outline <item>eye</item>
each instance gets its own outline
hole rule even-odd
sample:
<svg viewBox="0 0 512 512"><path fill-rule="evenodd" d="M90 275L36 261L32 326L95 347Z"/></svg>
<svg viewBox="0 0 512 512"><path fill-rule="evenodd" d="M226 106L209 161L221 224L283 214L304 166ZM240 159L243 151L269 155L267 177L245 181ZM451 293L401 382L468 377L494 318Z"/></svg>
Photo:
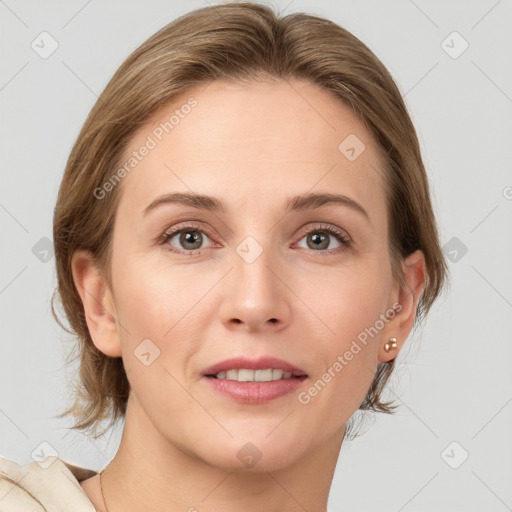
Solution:
<svg viewBox="0 0 512 512"><path fill-rule="evenodd" d="M165 232L161 237L158 243L165 246L166 250L172 252L191 256L200 254L200 250L205 248L202 244L208 241L212 242L211 238L206 234L205 229L199 225L188 223L189 224L175 226ZM338 253L351 247L352 241L346 232L334 226L325 224L320 224L308 230L297 243L297 245L315 252L320 252L325 254ZM305 239L307 246L300 246L300 242Z"/></svg>
<svg viewBox="0 0 512 512"><path fill-rule="evenodd" d="M160 244L165 245L167 250L182 254L199 254L200 250L205 240L211 240L206 234L204 230L197 225L187 224L189 225L174 227L163 234L159 242Z"/></svg>
<svg viewBox="0 0 512 512"><path fill-rule="evenodd" d="M334 226L321 224L323 225L318 225L308 231L301 239L306 241L307 246L304 248L317 252L323 252L328 254L340 252L351 247L352 242L349 236L342 230ZM332 245L333 240L334 238L334 248Z"/></svg>

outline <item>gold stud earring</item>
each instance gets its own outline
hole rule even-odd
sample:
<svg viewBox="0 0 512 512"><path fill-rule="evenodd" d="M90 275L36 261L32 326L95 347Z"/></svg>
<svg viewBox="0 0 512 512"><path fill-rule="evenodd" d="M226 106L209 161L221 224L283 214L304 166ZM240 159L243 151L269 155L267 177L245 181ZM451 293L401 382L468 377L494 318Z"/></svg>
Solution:
<svg viewBox="0 0 512 512"><path fill-rule="evenodd" d="M390 352L391 349L396 349L397 347L397 341L395 337L391 337L388 342L384 345L384 349L386 352Z"/></svg>

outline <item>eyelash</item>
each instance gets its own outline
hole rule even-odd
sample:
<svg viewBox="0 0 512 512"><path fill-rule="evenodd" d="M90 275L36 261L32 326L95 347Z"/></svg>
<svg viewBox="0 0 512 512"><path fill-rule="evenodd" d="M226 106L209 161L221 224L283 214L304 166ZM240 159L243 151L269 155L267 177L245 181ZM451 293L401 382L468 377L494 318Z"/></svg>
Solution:
<svg viewBox="0 0 512 512"><path fill-rule="evenodd" d="M338 253L351 248L352 244L351 238L343 231L333 226L325 224L320 224L303 233L299 240L299 241L308 235L317 232L325 232L337 239L342 246L334 249L318 250L319 251L309 250L309 252L318 253L322 253L326 255ZM161 237L158 242L159 245L164 245L177 234L184 232L192 232L196 231L204 233L213 241L208 231L198 225L191 223L168 230ZM186 250L177 250L168 244L165 249L171 252L183 255L192 256L199 255L202 249Z"/></svg>

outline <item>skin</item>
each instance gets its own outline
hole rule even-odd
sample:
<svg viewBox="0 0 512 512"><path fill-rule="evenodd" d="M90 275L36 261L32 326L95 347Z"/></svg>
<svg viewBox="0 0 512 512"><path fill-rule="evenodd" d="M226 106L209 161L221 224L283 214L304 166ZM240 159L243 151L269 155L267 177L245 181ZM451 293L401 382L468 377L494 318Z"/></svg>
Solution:
<svg viewBox="0 0 512 512"><path fill-rule="evenodd" d="M366 395L378 363L396 358L411 330L425 281L425 261L419 250L404 263L406 286L400 288L393 279L388 251L388 222L382 172L384 160L372 135L344 104L317 86L301 80L275 80L240 86L218 81L189 90L172 105L161 109L138 131L127 150L127 155L141 146L153 129L192 95L199 103L123 180L114 229L111 264L112 287L104 280L87 252L78 251L73 258L73 274L85 308L89 329L96 348L113 357L122 356L131 388L121 446L102 477L108 511L189 510L234 512L285 511L324 512L346 424ZM270 355L287 360L309 374L299 391L307 390L349 348L360 332L372 325L397 302L402 308L306 406L300 403L295 392L261 405L239 404L211 390L200 374L206 367L230 357ZM144 217L143 210L164 192L192 192L216 196L226 204L227 213L215 213L175 204L160 206ZM287 198L305 192L345 194L365 208L368 218L345 205L329 204L314 210L283 213ZM182 254L171 252L156 241L173 226L185 227L188 220L200 225L203 243L191 257L178 235L166 242ZM307 234L322 234L319 224L338 227L353 241L349 248L328 234L328 248L318 249ZM355 161L348 160L337 147L350 134L355 134L367 147ZM264 251L249 265L235 250L247 236L253 236ZM133 352L148 337L161 352L149 366L143 365ZM80 484L100 512L105 510L97 475ZM253 467L245 467L236 453L250 441L263 456ZM398 348L385 353L384 346L391 336L397 337Z"/></svg>

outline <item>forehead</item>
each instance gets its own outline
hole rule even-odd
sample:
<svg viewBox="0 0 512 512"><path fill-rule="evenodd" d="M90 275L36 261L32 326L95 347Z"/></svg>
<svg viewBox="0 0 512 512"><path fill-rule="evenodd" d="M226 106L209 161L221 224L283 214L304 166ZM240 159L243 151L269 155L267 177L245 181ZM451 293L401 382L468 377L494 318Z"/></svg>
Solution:
<svg viewBox="0 0 512 512"><path fill-rule="evenodd" d="M275 205L277 197L321 190L351 194L354 199L379 208L384 207L382 177L383 161L380 151L372 135L346 105L329 91L306 81L296 80L278 80L239 84L220 81L195 86L155 113L136 133L125 152L124 162L131 158L137 160L122 183L122 197L120 207L127 201L141 210L159 194L171 191L191 191L218 195L226 198L227 203L238 209L260 204L266 198Z"/></svg>

